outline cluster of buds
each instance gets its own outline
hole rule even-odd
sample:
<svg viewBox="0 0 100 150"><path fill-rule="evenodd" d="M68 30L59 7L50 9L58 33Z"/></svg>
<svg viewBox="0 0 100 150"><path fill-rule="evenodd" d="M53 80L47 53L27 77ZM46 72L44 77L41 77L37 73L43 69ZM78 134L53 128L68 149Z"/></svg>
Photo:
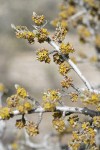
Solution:
<svg viewBox="0 0 100 150"><path fill-rule="evenodd" d="M39 43L41 43L45 42L48 38L49 33L47 29L46 28L42 28L37 32L36 36L38 40Z"/></svg>
<svg viewBox="0 0 100 150"><path fill-rule="evenodd" d="M27 91L23 88L18 85L15 85L15 86L17 90L17 95L22 98L26 98L28 95Z"/></svg>
<svg viewBox="0 0 100 150"><path fill-rule="evenodd" d="M70 53L73 53L74 51L74 49L70 43L64 44L66 43L62 43L60 46L61 53L67 55Z"/></svg>
<svg viewBox="0 0 100 150"><path fill-rule="evenodd" d="M42 97L43 101L43 106L45 110L50 111L54 111L56 106L61 99L61 93L58 92L60 91L54 90L48 90L46 94L45 92L43 95L43 99Z"/></svg>
<svg viewBox="0 0 100 150"><path fill-rule="evenodd" d="M64 80L62 81L61 82L61 86L64 88L70 88L68 87L72 86L72 80L73 82L72 78L66 76Z"/></svg>
<svg viewBox="0 0 100 150"><path fill-rule="evenodd" d="M37 59L41 62L45 61L43 62L47 63L50 63L50 59L49 54L47 49L43 48L44 49L40 49L36 54L37 54Z"/></svg>
<svg viewBox="0 0 100 150"><path fill-rule="evenodd" d="M64 62L64 60L62 56L63 55L58 54L60 53L55 53L53 56L53 60L55 63L60 65L60 64Z"/></svg>
<svg viewBox="0 0 100 150"><path fill-rule="evenodd" d="M16 31L16 37L19 38L27 39L30 44L34 43L35 35L35 33L28 30L29 29L25 26L17 26L15 27L14 27Z"/></svg>
<svg viewBox="0 0 100 150"><path fill-rule="evenodd" d="M68 63L64 61L64 62L59 65L59 71L61 75L66 76L67 76L68 71L69 73L70 67Z"/></svg>
<svg viewBox="0 0 100 150"><path fill-rule="evenodd" d="M64 40L67 33L67 27L66 27L62 24L59 23L56 28L55 34L53 36L53 40L59 43L62 43L63 39Z"/></svg>
<svg viewBox="0 0 100 150"><path fill-rule="evenodd" d="M40 26L44 24L44 21L45 19L43 15L38 16L40 15L38 15L34 12L33 11L32 19L37 26Z"/></svg>

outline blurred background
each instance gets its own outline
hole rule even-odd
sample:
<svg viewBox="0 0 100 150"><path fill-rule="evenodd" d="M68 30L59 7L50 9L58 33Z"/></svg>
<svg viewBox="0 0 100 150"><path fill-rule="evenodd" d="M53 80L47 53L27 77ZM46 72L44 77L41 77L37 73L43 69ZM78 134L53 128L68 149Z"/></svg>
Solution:
<svg viewBox="0 0 100 150"><path fill-rule="evenodd" d="M25 87L31 96L35 97L41 101L41 97L43 92L50 88L54 89L58 89L62 87L60 87L60 82L62 78L60 74L58 72L58 68L52 61L52 63L48 65L49 64L40 63L40 62L36 60L35 50L39 49L41 47L45 47L51 50L53 48L46 43L40 45L39 43L35 43L34 45L30 45L27 41L21 39L17 39L13 30L11 27L11 23L15 24L16 25L23 25L27 26L30 30L33 30L32 25L33 24L32 19L32 14L34 10L37 14L41 14L45 15L46 19L48 20L48 24L46 26L51 33L51 36L54 30L55 30L50 23L57 15L58 11L58 5L60 2L60 0L10 0L4 1L6 0L0 0L0 82L3 83L8 90L8 94L3 97L3 101L5 102L8 95L10 95L15 92L14 85L17 84L21 85L21 86ZM79 64L78 66L83 73L89 81L93 86L97 86L100 81L100 73L98 69L93 65L90 63L87 63L83 64ZM95 51L92 45L87 44L83 45L79 42L78 37L75 33L75 30L73 30L67 35L66 39L67 41L72 43L76 51L76 52L80 50L85 52L90 56L95 55ZM38 136L40 136L44 134L45 133L50 132L52 127L51 122L52 118L48 118L46 114L44 117L44 122L46 118L47 124L42 122L40 126L41 130L41 135ZM70 74L73 78L74 82L77 86L78 87L84 87L83 83L80 80L74 72ZM7 121L8 126L6 134L7 133L14 135L10 132L13 132L12 127L15 129L14 125L15 123L15 119L11 119L14 123L11 122L12 121ZM8 140L7 135L9 138L9 134L7 134L4 138L6 142ZM70 105L70 101L69 103L65 103ZM81 105L80 102L79 105Z"/></svg>

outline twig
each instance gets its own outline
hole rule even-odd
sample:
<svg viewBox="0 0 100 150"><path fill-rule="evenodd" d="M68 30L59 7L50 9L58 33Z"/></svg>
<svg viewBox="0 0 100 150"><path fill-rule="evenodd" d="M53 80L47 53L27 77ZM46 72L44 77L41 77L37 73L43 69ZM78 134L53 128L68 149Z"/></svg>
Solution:
<svg viewBox="0 0 100 150"><path fill-rule="evenodd" d="M62 55L65 61L66 60L68 62L73 69L78 75L88 89L89 90L93 90L92 86L90 84L87 80L83 75L79 69L69 57L64 57L66 56ZM60 52L59 46L53 41L49 38L48 39L48 43L53 47L59 52Z"/></svg>
<svg viewBox="0 0 100 150"><path fill-rule="evenodd" d="M100 116L100 111L96 111L89 109L85 107L86 108L75 107L61 106L57 106L55 109L55 111L61 111L61 112L65 111L67 113L68 112L72 113L76 113L88 115L93 117L94 116ZM52 112L50 111L45 111L45 109L41 107L39 108L34 109L34 108L30 111L28 111L28 114L37 113L43 113ZM19 115L23 115L17 110L15 110L10 113L11 117L13 117ZM1 116L0 119L1 120L3 120Z"/></svg>

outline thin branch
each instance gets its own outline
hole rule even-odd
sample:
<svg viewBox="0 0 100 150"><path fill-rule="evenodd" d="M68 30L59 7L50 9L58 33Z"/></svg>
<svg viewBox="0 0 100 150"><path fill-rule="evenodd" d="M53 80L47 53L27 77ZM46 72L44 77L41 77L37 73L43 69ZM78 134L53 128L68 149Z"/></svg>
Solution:
<svg viewBox="0 0 100 150"><path fill-rule="evenodd" d="M67 112L65 113L69 112L72 113L76 113L88 115L93 117L94 116L100 116L100 111L96 111L89 109L85 107L86 108L74 107L62 106L58 106L56 107L54 113L56 111ZM42 113L53 112L51 111L46 111L44 108L40 107L35 109L34 107L30 112L29 110L28 114L37 113ZM11 117L13 117L19 115L23 115L17 110L15 110L10 113ZM1 120L3 120L1 116L0 119Z"/></svg>
<svg viewBox="0 0 100 150"><path fill-rule="evenodd" d="M78 75L88 89L89 90L93 90L92 86L90 84L87 80L83 75L79 69L69 57L65 57L65 55L62 55L65 61L66 60L68 62L73 69ZM48 37L48 42L51 46L55 48L55 51L56 49L59 53L60 51L59 46L53 41L49 38Z"/></svg>

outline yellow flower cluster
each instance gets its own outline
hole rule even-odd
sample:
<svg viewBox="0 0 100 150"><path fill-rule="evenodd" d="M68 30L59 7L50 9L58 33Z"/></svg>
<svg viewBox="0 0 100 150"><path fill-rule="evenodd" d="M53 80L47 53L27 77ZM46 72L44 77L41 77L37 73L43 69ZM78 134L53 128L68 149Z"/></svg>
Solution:
<svg viewBox="0 0 100 150"><path fill-rule="evenodd" d="M18 95L13 95L10 97L8 97L6 103L7 101L7 106L11 108L16 107L18 104L20 99L19 99Z"/></svg>
<svg viewBox="0 0 100 150"><path fill-rule="evenodd" d="M43 48L44 49L40 49L37 53L36 52L37 58L40 62L44 62L43 61L46 63L50 63L51 60L50 59L49 54L47 49Z"/></svg>
<svg viewBox="0 0 100 150"><path fill-rule="evenodd" d="M67 74L70 69L70 67L68 63L64 61L64 62L60 64L59 69L60 74L64 76L67 76Z"/></svg>
<svg viewBox="0 0 100 150"><path fill-rule="evenodd" d="M58 54L60 53L55 53L53 56L53 60L55 63L60 65L60 64L64 62L64 60L62 56L63 55Z"/></svg>
<svg viewBox="0 0 100 150"><path fill-rule="evenodd" d="M79 119L78 115L70 115L70 117L68 119L69 122L72 127L76 127L78 124L77 123Z"/></svg>
<svg viewBox="0 0 100 150"><path fill-rule="evenodd" d="M71 44L70 43L64 44L66 43L63 43L60 45L60 49L62 54L66 54L73 53L75 51Z"/></svg>
<svg viewBox="0 0 100 150"><path fill-rule="evenodd" d="M78 100L78 93L72 92L74 93L71 93L69 94L72 102L77 102Z"/></svg>
<svg viewBox="0 0 100 150"><path fill-rule="evenodd" d="M15 87L17 88L17 95L22 98L26 98L28 96L27 91L23 88L19 86Z"/></svg>
<svg viewBox="0 0 100 150"><path fill-rule="evenodd" d="M14 125L19 129L23 129L21 128L25 127L25 125L26 121L22 119L18 119L20 120L16 120L16 124Z"/></svg>
<svg viewBox="0 0 100 150"><path fill-rule="evenodd" d="M19 38L27 39L30 44L34 43L35 35L35 34L27 29L27 27L23 26L17 26L16 29L16 37Z"/></svg>
<svg viewBox="0 0 100 150"><path fill-rule="evenodd" d="M46 94L45 92L43 95L43 99L42 97L43 101L43 106L45 110L50 111L54 111L57 104L61 99L61 94L56 90L48 90Z"/></svg>
<svg viewBox="0 0 100 150"><path fill-rule="evenodd" d="M60 100L61 100L61 95L59 91L57 90L48 90L46 94L45 92L43 96L43 101L51 101L56 102Z"/></svg>
<svg viewBox="0 0 100 150"><path fill-rule="evenodd" d="M9 119L10 117L10 112L11 112L9 108L7 107L2 107L4 108L0 108L0 117L3 119Z"/></svg>
<svg viewBox="0 0 100 150"><path fill-rule="evenodd" d="M89 128L90 124L89 122L86 122L82 123L82 128L83 130L87 130Z"/></svg>
<svg viewBox="0 0 100 150"><path fill-rule="evenodd" d="M39 43L42 43L48 39L49 31L48 33L47 29L43 28L41 28L36 35L37 38Z"/></svg>
<svg viewBox="0 0 100 150"><path fill-rule="evenodd" d="M72 80L73 82L72 78L67 77L61 82L61 86L64 88L69 88L72 84ZM76 96L72 97L75 98L75 97Z"/></svg>
<svg viewBox="0 0 100 150"><path fill-rule="evenodd" d="M60 119L54 119L52 122L55 129L60 133L64 132L66 128L66 126L64 121L61 117Z"/></svg>
<svg viewBox="0 0 100 150"><path fill-rule="evenodd" d="M30 136L37 136L35 135L39 134L38 126L32 122L28 122L28 123L25 128L27 132Z"/></svg>
<svg viewBox="0 0 100 150"><path fill-rule="evenodd" d="M43 25L45 19L43 15L39 15L41 16L37 15L34 11L33 14L32 19L37 26L39 26Z"/></svg>
<svg viewBox="0 0 100 150"><path fill-rule="evenodd" d="M45 102L43 103L43 107L46 111L50 111L53 112L55 109L57 104L53 102Z"/></svg>

